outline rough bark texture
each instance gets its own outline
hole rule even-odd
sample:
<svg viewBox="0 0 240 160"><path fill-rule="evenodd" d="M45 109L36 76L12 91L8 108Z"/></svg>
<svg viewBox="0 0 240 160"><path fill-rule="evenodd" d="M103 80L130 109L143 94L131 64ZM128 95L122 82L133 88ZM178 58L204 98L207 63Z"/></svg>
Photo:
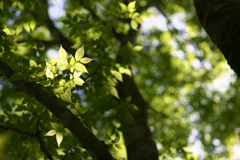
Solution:
<svg viewBox="0 0 240 160"><path fill-rule="evenodd" d="M47 89L40 85L34 82L27 82L24 80L21 80L17 81L11 81L12 84L20 91L24 93L29 96L33 97L49 110L63 123L65 127L69 129L72 133L79 141L86 150L87 150L94 160L114 160L114 159L110 153L109 154L108 148L105 144L95 137L93 133L75 116L73 115L71 111L64 106L61 101L61 100L51 94ZM15 73L1 58L0 60L0 73L2 73L8 80L11 76L11 75Z"/></svg>
<svg viewBox="0 0 240 160"><path fill-rule="evenodd" d="M230 66L240 78L240 0L194 0L194 4L197 12L198 17L202 25L212 40L223 53Z"/></svg>
<svg viewBox="0 0 240 160"><path fill-rule="evenodd" d="M148 105L143 98L134 82L134 78L127 75L123 75L123 82L118 85L117 89L121 100L125 100L127 97L131 96L131 103L137 106L139 110L135 110L131 111L131 114L136 124L134 125L129 126L127 130L123 132L125 145L127 150L127 156L128 160L158 160L158 152L155 141L152 138L148 123L148 112L147 114ZM135 45L136 38L138 34L138 32L132 29L131 29L128 34L129 35L119 35L117 36L121 43L122 48L125 44L126 46L127 42L131 42L131 44ZM118 63L120 64L123 59L119 55L117 59ZM127 53L130 55L131 57L131 53Z"/></svg>

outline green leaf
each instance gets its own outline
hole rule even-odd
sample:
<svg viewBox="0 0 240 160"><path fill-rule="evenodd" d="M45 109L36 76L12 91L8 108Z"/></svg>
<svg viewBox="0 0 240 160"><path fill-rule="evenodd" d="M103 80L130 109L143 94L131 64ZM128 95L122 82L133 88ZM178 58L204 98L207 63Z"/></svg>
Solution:
<svg viewBox="0 0 240 160"><path fill-rule="evenodd" d="M73 76L75 78L77 78L81 76L82 72L80 72L74 71Z"/></svg>
<svg viewBox="0 0 240 160"><path fill-rule="evenodd" d="M29 23L23 23L23 27L29 34L30 32L30 28Z"/></svg>
<svg viewBox="0 0 240 160"><path fill-rule="evenodd" d="M46 73L46 77L52 79L54 78L54 75L51 70L47 67Z"/></svg>
<svg viewBox="0 0 240 160"><path fill-rule="evenodd" d="M74 71L74 67L72 67L74 66L70 67L70 71L73 72Z"/></svg>
<svg viewBox="0 0 240 160"><path fill-rule="evenodd" d="M78 101L75 103L75 108L80 112L81 107Z"/></svg>
<svg viewBox="0 0 240 160"><path fill-rule="evenodd" d="M127 7L129 12L134 12L135 11L135 7L136 1L132 1L134 2L130 2L128 5L128 7Z"/></svg>
<svg viewBox="0 0 240 160"><path fill-rule="evenodd" d="M60 145L63 139L63 134L61 132L57 132L56 135L56 140L58 144L58 147L60 147Z"/></svg>
<svg viewBox="0 0 240 160"><path fill-rule="evenodd" d="M24 9L24 5L20 2L18 0L18 5L19 9L23 11Z"/></svg>
<svg viewBox="0 0 240 160"><path fill-rule="evenodd" d="M52 59L54 60L50 60L49 63L52 63L50 64L55 65L56 63L57 67L58 67L63 65L64 63L65 62L61 59Z"/></svg>
<svg viewBox="0 0 240 160"><path fill-rule="evenodd" d="M57 73L57 68L58 67L54 66L52 67L52 71L54 74Z"/></svg>
<svg viewBox="0 0 240 160"><path fill-rule="evenodd" d="M50 122L50 123L52 127L53 128L57 131L58 131L62 128L61 127L58 123L52 122Z"/></svg>
<svg viewBox="0 0 240 160"><path fill-rule="evenodd" d="M127 7L124 3L120 2L119 3L119 4L121 8L121 9L123 12L127 11Z"/></svg>
<svg viewBox="0 0 240 160"><path fill-rule="evenodd" d="M142 50L143 46L136 46L132 49L137 52L138 52Z"/></svg>
<svg viewBox="0 0 240 160"><path fill-rule="evenodd" d="M12 69L15 71L19 72L20 70L21 72L21 68L18 64L11 62L7 62L7 63L10 67Z"/></svg>
<svg viewBox="0 0 240 160"><path fill-rule="evenodd" d="M35 29L36 25L36 21L35 20L31 20L30 23L30 27L32 31Z"/></svg>
<svg viewBox="0 0 240 160"><path fill-rule="evenodd" d="M58 93L61 94L65 93L64 92L64 87L59 87L58 89Z"/></svg>
<svg viewBox="0 0 240 160"><path fill-rule="evenodd" d="M15 73L10 77L9 81L18 81L19 80L23 77L22 73L17 72Z"/></svg>
<svg viewBox="0 0 240 160"><path fill-rule="evenodd" d="M3 0L0 2L0 8L3 12L4 3Z"/></svg>
<svg viewBox="0 0 240 160"><path fill-rule="evenodd" d="M144 22L142 19L143 18L138 17L134 19L136 20L135 21L140 24Z"/></svg>
<svg viewBox="0 0 240 160"><path fill-rule="evenodd" d="M16 29L16 35L17 35L22 32L23 26L22 25L18 25L18 27ZM15 3L15 2L14 1L14 3Z"/></svg>
<svg viewBox="0 0 240 160"><path fill-rule="evenodd" d="M43 86L47 86L50 85L51 82L47 81L40 81L39 84Z"/></svg>
<svg viewBox="0 0 240 160"><path fill-rule="evenodd" d="M72 103L71 98L71 90L69 89L68 88L64 94L60 94L61 99L67 102Z"/></svg>
<svg viewBox="0 0 240 160"><path fill-rule="evenodd" d="M81 63L86 64L92 61L93 59L85 57L86 58L82 58L80 61Z"/></svg>
<svg viewBox="0 0 240 160"><path fill-rule="evenodd" d="M140 14L141 13L136 12L132 14L131 18L133 19L137 18Z"/></svg>
<svg viewBox="0 0 240 160"><path fill-rule="evenodd" d="M28 108L24 105L20 104L22 105L17 105L17 109L16 107L15 111L21 111L28 110Z"/></svg>
<svg viewBox="0 0 240 160"><path fill-rule="evenodd" d="M74 82L76 85L83 86L81 85L85 82L80 78L76 78L75 77Z"/></svg>
<svg viewBox="0 0 240 160"><path fill-rule="evenodd" d="M75 115L79 115L78 111L76 109L72 108L69 110Z"/></svg>
<svg viewBox="0 0 240 160"><path fill-rule="evenodd" d="M122 82L123 81L122 78L122 74L120 72L113 70L111 70L112 75L114 75L118 80Z"/></svg>
<svg viewBox="0 0 240 160"><path fill-rule="evenodd" d="M65 61L67 57L67 54L65 50L62 46L61 44L59 51L59 55L62 60Z"/></svg>
<svg viewBox="0 0 240 160"><path fill-rule="evenodd" d="M65 66L61 67L60 71L61 70L66 70L67 68L68 67Z"/></svg>
<svg viewBox="0 0 240 160"><path fill-rule="evenodd" d="M84 44L82 47L78 49L75 53L75 60L77 61L81 60L84 55Z"/></svg>
<svg viewBox="0 0 240 160"><path fill-rule="evenodd" d="M53 136L57 133L56 130L52 129L51 130L47 132L44 136Z"/></svg>
<svg viewBox="0 0 240 160"><path fill-rule="evenodd" d="M113 143L118 143L120 139L120 136L119 135L117 136L116 137L112 142Z"/></svg>
<svg viewBox="0 0 240 160"><path fill-rule="evenodd" d="M79 63L76 63L74 66L77 70L88 73L87 69L86 68L83 64Z"/></svg>
<svg viewBox="0 0 240 160"><path fill-rule="evenodd" d="M89 107L81 107L79 111L82 115L83 114L86 113L89 109Z"/></svg>
<svg viewBox="0 0 240 160"><path fill-rule="evenodd" d="M119 71L120 73L129 75L131 78L132 75L130 69L126 69L122 67L119 67Z"/></svg>
<svg viewBox="0 0 240 160"><path fill-rule="evenodd" d="M115 97L119 99L118 93L115 87L113 86L111 86L110 89L110 93Z"/></svg>
<svg viewBox="0 0 240 160"><path fill-rule="evenodd" d="M13 1L12 8L15 8L17 6L18 2L19 1L15 1L14 3Z"/></svg>
<svg viewBox="0 0 240 160"><path fill-rule="evenodd" d="M136 21L135 20L131 20L131 25L132 29L137 30L138 25Z"/></svg>
<svg viewBox="0 0 240 160"><path fill-rule="evenodd" d="M105 134L106 138L109 140L111 140L111 137L107 134Z"/></svg>
<svg viewBox="0 0 240 160"><path fill-rule="evenodd" d="M122 151L122 149L121 145L117 144L114 144L116 148L121 149Z"/></svg>
<svg viewBox="0 0 240 160"><path fill-rule="evenodd" d="M37 63L33 60L30 60L29 63L31 67L37 67Z"/></svg>
<svg viewBox="0 0 240 160"><path fill-rule="evenodd" d="M52 112L48 110L48 112L51 119L52 113Z"/></svg>
<svg viewBox="0 0 240 160"><path fill-rule="evenodd" d="M72 54L67 60L65 64L67 65L71 64L69 65L74 65L75 64L75 60L73 56L72 58Z"/></svg>

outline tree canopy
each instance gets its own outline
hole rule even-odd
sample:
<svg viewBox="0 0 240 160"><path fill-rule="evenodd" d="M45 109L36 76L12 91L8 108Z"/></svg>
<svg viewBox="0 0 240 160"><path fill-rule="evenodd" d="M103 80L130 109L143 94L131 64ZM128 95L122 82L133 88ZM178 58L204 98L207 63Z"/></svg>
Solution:
<svg viewBox="0 0 240 160"><path fill-rule="evenodd" d="M224 0L211 2L207 0L186 0L182 1L170 0L87 0L64 0L63 14L57 19L52 19L49 10L53 2L57 4L61 1L53 0L0 0L0 132L0 159L9 160L59 160L92 159L97 160L126 159L130 160L187 159L202 159L237 158L233 150L239 146L240 120L238 120L239 104L239 80L230 67L240 76L239 65L238 21L234 21L238 14L239 2ZM194 152L197 143L201 154ZM52 54L58 52L57 56Z"/></svg>

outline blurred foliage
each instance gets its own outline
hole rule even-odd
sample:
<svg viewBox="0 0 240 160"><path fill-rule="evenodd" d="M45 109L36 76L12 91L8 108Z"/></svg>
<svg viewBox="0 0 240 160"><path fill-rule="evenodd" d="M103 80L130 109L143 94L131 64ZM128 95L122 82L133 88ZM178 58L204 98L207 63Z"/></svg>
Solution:
<svg viewBox="0 0 240 160"><path fill-rule="evenodd" d="M33 60L38 64L45 63L45 59L51 60L51 50L59 50L61 43L68 52L74 56L72 49L76 50L84 45L86 56L95 60L86 65L89 74L83 73L82 77L85 81L84 85L73 88L71 97L73 102L89 109L86 113L80 115L81 120L101 140L112 147L110 149L117 159L126 158L126 152L121 131L124 127L132 123L130 112L132 106L126 101L118 102L115 86L121 80L122 74L131 74L127 68L131 66L133 76L139 90L150 107L148 113L150 128L153 136L157 143L159 154L159 159L168 159L178 157L185 159L198 159L199 155L193 152L193 144L200 141L204 154L200 155L206 159L232 158L234 146L239 146L240 121L238 117L239 93L239 81L234 73L229 69L223 56L212 42L200 25L196 15L192 0L177 1L173 0L162 0L159 4L152 0L136 0L135 3L128 0L121 1L113 0L90 0L86 1L76 0L64 0L64 13L58 20L51 20L47 13L50 3L44 0L1 0L0 5L0 55L5 61L19 65L29 71L29 60ZM29 133L35 133L38 128L46 148L55 159L89 159L89 154L80 146L78 141L67 129L63 129L63 140L59 148L54 136L43 137L53 128L52 123L61 124L53 114L44 111L44 107L35 100L28 97L14 88L5 77L0 76L0 159L47 159L41 150L37 139L10 128L14 128ZM130 29L139 29L136 45L129 42L126 46L122 47L116 34L128 34ZM118 54L125 58L121 65L115 62ZM75 110L74 104L63 102L70 109ZM59 1L51 1L51 3L59 4ZM137 15L139 9L145 9ZM142 20L146 21L141 26Z"/></svg>

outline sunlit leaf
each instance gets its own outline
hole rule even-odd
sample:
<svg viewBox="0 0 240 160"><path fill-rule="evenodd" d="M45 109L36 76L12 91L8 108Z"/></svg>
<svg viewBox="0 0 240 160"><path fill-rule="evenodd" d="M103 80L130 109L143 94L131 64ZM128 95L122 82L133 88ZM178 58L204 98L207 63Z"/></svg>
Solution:
<svg viewBox="0 0 240 160"><path fill-rule="evenodd" d="M17 35L22 32L23 26L22 25L18 25L18 27L16 29L16 35Z"/></svg>
<svg viewBox="0 0 240 160"><path fill-rule="evenodd" d="M75 77L74 82L76 85L83 86L81 85L85 82L80 78L76 78Z"/></svg>
<svg viewBox="0 0 240 160"><path fill-rule="evenodd" d="M61 44L59 51L59 55L62 60L65 61L67 57L67 54L65 50L62 46Z"/></svg>
<svg viewBox="0 0 240 160"><path fill-rule="evenodd" d="M137 18L140 14L141 13L136 12L132 14L131 18L133 19Z"/></svg>
<svg viewBox="0 0 240 160"><path fill-rule="evenodd" d="M120 73L129 75L131 78L132 75L130 69L126 69L122 67L119 67L119 71Z"/></svg>
<svg viewBox="0 0 240 160"><path fill-rule="evenodd" d="M84 46L83 46L77 50L75 54L75 60L77 61L81 60L84 55Z"/></svg>
<svg viewBox="0 0 240 160"><path fill-rule="evenodd" d="M136 21L135 20L131 20L131 25L132 29L137 30L138 25Z"/></svg>
<svg viewBox="0 0 240 160"><path fill-rule="evenodd" d="M119 4L121 8L121 9L123 12L127 11L127 7L124 3L120 2L119 3Z"/></svg>
<svg viewBox="0 0 240 160"><path fill-rule="evenodd" d="M135 21L140 24L144 22L142 19L143 18L138 17L134 19L136 20Z"/></svg>
<svg viewBox="0 0 240 160"><path fill-rule="evenodd" d="M29 23L23 23L23 27L29 34L30 32L30 28Z"/></svg>
<svg viewBox="0 0 240 160"><path fill-rule="evenodd" d="M49 68L47 68L46 73L46 77L52 79L54 78L54 74L52 72Z"/></svg>
<svg viewBox="0 0 240 160"><path fill-rule="evenodd" d="M64 66L59 69L61 70L66 70L67 68L68 67Z"/></svg>
<svg viewBox="0 0 240 160"><path fill-rule="evenodd" d="M85 57L86 58L82 58L80 61L81 63L86 64L92 61L93 59Z"/></svg>
<svg viewBox="0 0 240 160"><path fill-rule="evenodd" d="M87 72L88 73L87 69L86 68L83 64L79 63L76 63L74 66L76 69L82 72Z"/></svg>
<svg viewBox="0 0 240 160"><path fill-rule="evenodd" d="M135 11L135 7L136 1L132 1L134 2L130 2L128 5L128 7L127 7L129 12L134 12Z"/></svg>
<svg viewBox="0 0 240 160"><path fill-rule="evenodd" d="M143 46L136 46L132 49L137 52L138 52L142 50Z"/></svg>
<svg viewBox="0 0 240 160"><path fill-rule="evenodd" d="M60 146L60 145L63 139L63 134L61 132L57 132L56 134L56 138L58 145L59 148Z"/></svg>
<svg viewBox="0 0 240 160"><path fill-rule="evenodd" d="M33 60L30 60L29 63L31 67L37 67L37 63Z"/></svg>
<svg viewBox="0 0 240 160"><path fill-rule="evenodd" d="M122 74L120 72L113 70L111 70L112 75L114 75L118 80L122 82L123 81L122 78Z"/></svg>
<svg viewBox="0 0 240 160"><path fill-rule="evenodd" d="M73 76L75 78L77 78L81 76L82 72L80 72L74 71Z"/></svg>
<svg viewBox="0 0 240 160"><path fill-rule="evenodd" d="M57 73L57 67L55 66L52 67L52 72L55 73Z"/></svg>
<svg viewBox="0 0 240 160"><path fill-rule="evenodd" d="M115 97L119 99L118 93L115 87L113 86L111 87L110 88L110 93Z"/></svg>
<svg viewBox="0 0 240 160"><path fill-rule="evenodd" d="M55 129L51 129L51 130L47 132L44 136L53 136L57 133Z"/></svg>
<svg viewBox="0 0 240 160"><path fill-rule="evenodd" d="M35 29L36 25L36 21L35 20L31 20L29 25L30 25L31 30L33 31Z"/></svg>
<svg viewBox="0 0 240 160"><path fill-rule="evenodd" d="M72 108L69 110L75 115L79 115L79 113L76 109Z"/></svg>
<svg viewBox="0 0 240 160"><path fill-rule="evenodd" d="M24 5L19 1L18 0L18 5L19 9L23 11L24 9Z"/></svg>
<svg viewBox="0 0 240 160"><path fill-rule="evenodd" d="M61 99L67 102L72 103L71 96L71 90L69 89L67 89L64 94L60 94Z"/></svg>
<svg viewBox="0 0 240 160"><path fill-rule="evenodd" d="M52 59L54 60L50 60L49 63L52 63L50 64L55 65L55 63L58 67L63 65L64 63L65 62L61 59Z"/></svg>

